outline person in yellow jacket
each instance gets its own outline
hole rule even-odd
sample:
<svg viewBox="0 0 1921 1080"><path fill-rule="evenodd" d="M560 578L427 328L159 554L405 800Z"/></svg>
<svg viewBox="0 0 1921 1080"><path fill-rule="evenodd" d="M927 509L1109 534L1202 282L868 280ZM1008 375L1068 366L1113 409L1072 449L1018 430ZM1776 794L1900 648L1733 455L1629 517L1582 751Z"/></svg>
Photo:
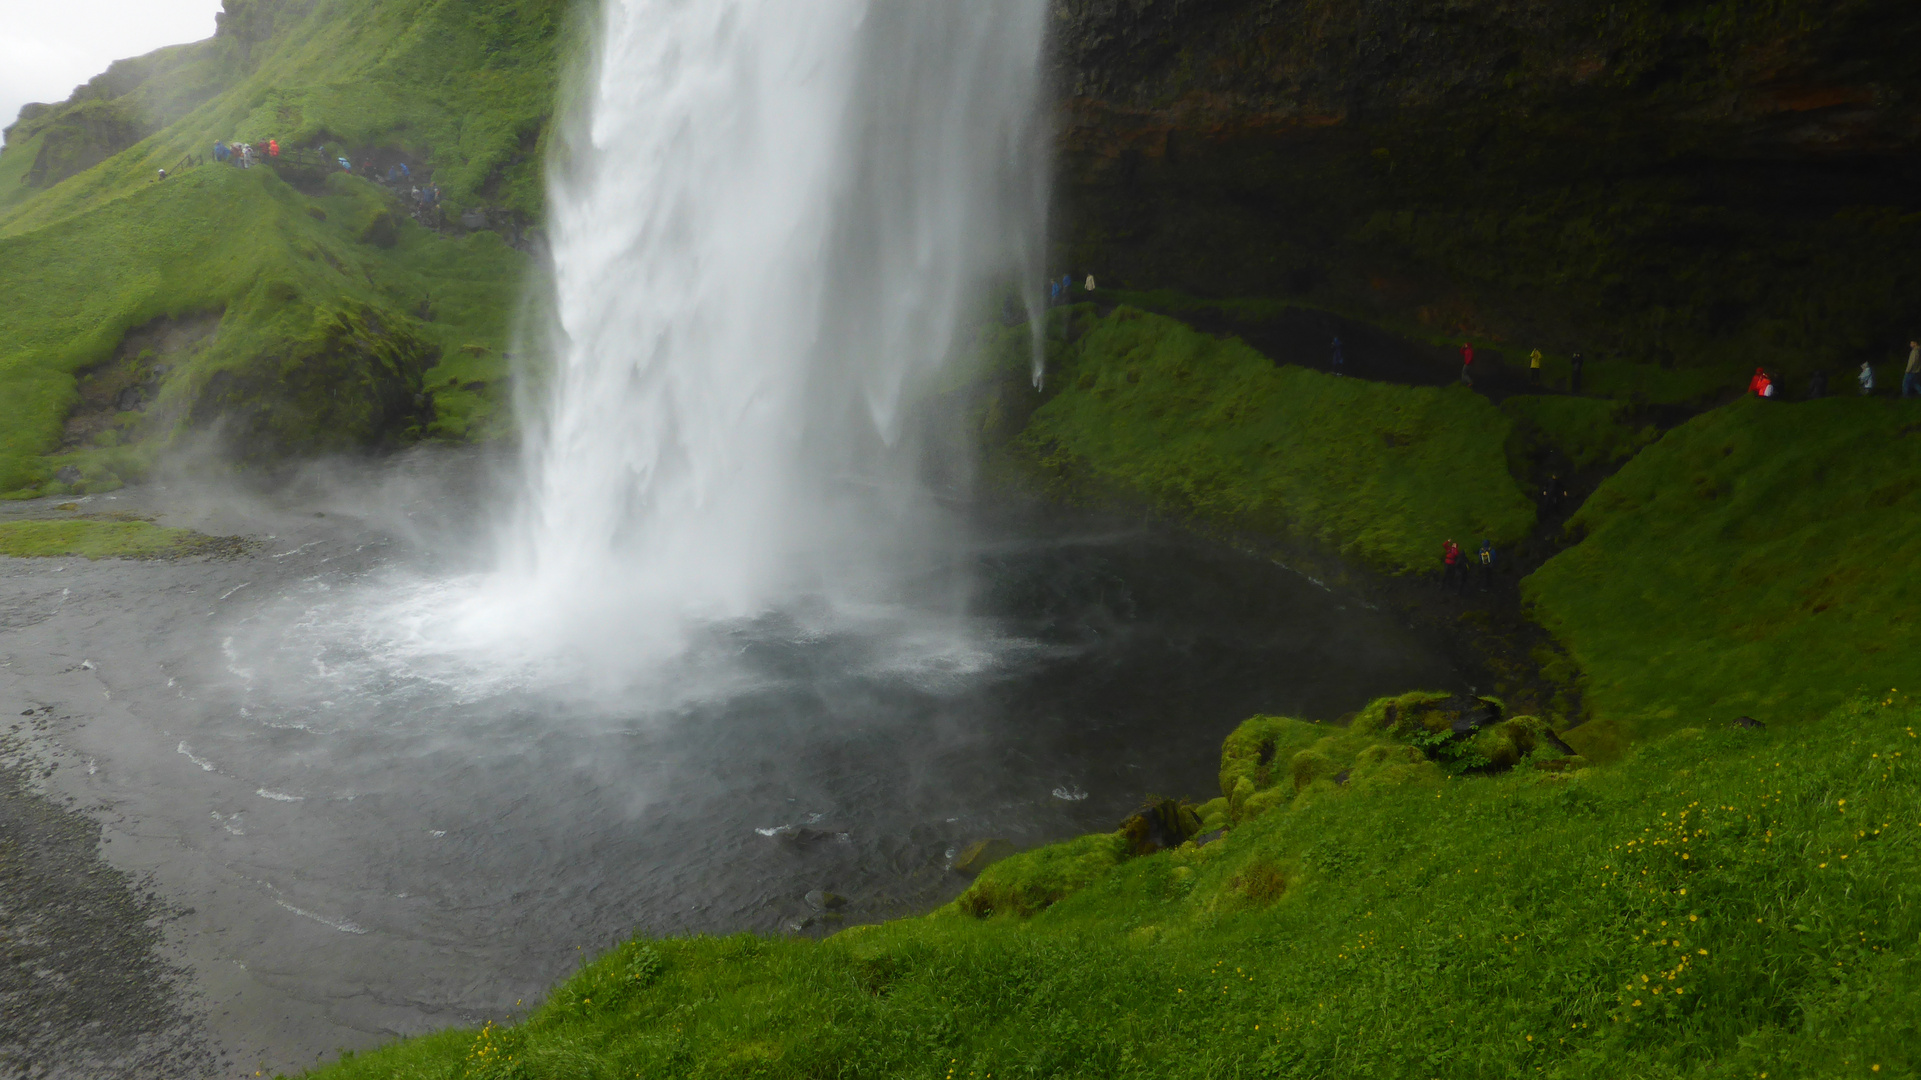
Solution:
<svg viewBox="0 0 1921 1080"><path fill-rule="evenodd" d="M1538 385L1540 384L1543 355L1538 347L1531 352L1529 360L1529 375L1531 384Z"/></svg>

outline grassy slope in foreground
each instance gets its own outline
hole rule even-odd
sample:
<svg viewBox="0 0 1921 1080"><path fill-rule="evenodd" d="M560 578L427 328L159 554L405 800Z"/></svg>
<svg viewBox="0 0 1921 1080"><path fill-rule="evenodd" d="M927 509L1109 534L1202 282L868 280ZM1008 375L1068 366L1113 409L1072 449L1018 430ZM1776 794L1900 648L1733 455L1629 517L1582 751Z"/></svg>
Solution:
<svg viewBox="0 0 1921 1080"><path fill-rule="evenodd" d="M1236 339L1215 339L1171 319L1123 307L1100 320L1066 352L1052 378L1061 389L1036 412L1021 439L1042 470L1071 482L1088 479L1142 496L1171 511L1242 525L1292 530L1350 557L1396 573L1433 570L1443 541L1453 538L1467 548L1484 536L1503 546L1525 535L1534 525L1534 510L1509 475L1504 446L1511 424L1493 405L1463 388L1414 388L1325 375L1299 367L1279 367Z"/></svg>
<svg viewBox="0 0 1921 1080"><path fill-rule="evenodd" d="M366 1054L316 1073L327 1080L458 1078L769 1077L1599 1077L1908 1076L1921 1061L1921 843L1920 709L1906 696L1845 706L1819 724L1763 731L1689 730L1644 746L1615 768L1552 775L1525 768L1502 776L1329 789L1243 822L1220 843L1123 861L1032 919L941 914L851 930L821 943L740 937L629 942L594 962L519 1026L447 1033Z"/></svg>
<svg viewBox="0 0 1921 1080"><path fill-rule="evenodd" d="M1601 486L1570 523L1587 536L1525 580L1525 592L1586 672L1588 703L1599 720L1568 736L1585 750L1606 753L1627 739L1749 713L1769 723L1817 718L1851 695L1909 688L1921 671L1916 615L1921 605L1921 436L1921 410L1899 401L1850 398L1782 405L1751 399L1705 414L1668 433Z"/></svg>

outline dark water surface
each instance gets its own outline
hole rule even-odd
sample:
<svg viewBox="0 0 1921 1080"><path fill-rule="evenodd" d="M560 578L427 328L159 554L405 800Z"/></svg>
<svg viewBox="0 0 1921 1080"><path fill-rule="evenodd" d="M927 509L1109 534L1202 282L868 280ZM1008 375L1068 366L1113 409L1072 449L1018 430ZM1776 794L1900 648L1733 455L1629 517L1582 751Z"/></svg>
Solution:
<svg viewBox="0 0 1921 1080"><path fill-rule="evenodd" d="M161 564L0 561L6 700L58 708L67 785L107 813L122 863L151 872L167 896L196 910L178 932L230 1039L249 1041L277 1069L321 1049L513 1011L587 956L629 933L779 932L817 887L850 897L850 922L927 909L966 885L947 863L969 841L1003 836L1025 847L1115 826L1147 793L1212 798L1222 736L1256 711L1331 720L1381 694L1463 681L1436 649L1390 619L1268 562L1175 534L1046 514L992 523L955 519L953 553L927 573L929 597L963 592L965 603L922 619L906 607L844 619L806 606L708 630L691 650L686 684L593 703L509 684L470 694L377 662L366 640L334 633L334 619L396 569L437 566L435 530L408 523L480 500L401 478L373 500L407 509L384 516L324 485L295 486L237 512L216 502L173 511L170 519L274 537L242 560ZM116 504L165 507L185 496L150 489Z"/></svg>

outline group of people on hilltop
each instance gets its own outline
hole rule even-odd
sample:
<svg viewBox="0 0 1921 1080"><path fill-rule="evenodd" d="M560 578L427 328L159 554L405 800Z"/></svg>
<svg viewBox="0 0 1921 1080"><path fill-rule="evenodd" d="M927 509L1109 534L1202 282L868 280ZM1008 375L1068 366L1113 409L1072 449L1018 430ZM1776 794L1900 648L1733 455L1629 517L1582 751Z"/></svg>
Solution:
<svg viewBox="0 0 1921 1080"><path fill-rule="evenodd" d="M1921 398L1921 340L1911 340L1900 388L1900 398ZM1748 384L1748 394L1762 399L1779 400L1786 396L1780 375L1767 367L1757 367ZM1872 396L1876 389L1876 378L1873 363L1869 361L1861 364L1856 380L1862 396ZM1810 378L1807 395L1810 400L1828 396L1828 378L1826 369L1818 369Z"/></svg>
<svg viewBox="0 0 1921 1080"><path fill-rule="evenodd" d="M238 141L230 143L217 139L213 145L212 155L214 162L230 164L242 168L250 168L262 158L277 159L280 155L280 145L276 138L271 137L263 143L255 144Z"/></svg>

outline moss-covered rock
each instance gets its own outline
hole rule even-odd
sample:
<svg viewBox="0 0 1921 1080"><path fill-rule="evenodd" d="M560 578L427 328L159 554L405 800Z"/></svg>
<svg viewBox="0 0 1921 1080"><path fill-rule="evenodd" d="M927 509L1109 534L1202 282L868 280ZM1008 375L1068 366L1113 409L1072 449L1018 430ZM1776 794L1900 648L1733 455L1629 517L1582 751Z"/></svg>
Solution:
<svg viewBox="0 0 1921 1080"><path fill-rule="evenodd" d="M1016 855L990 865L948 910L979 919L995 915L1032 916L1074 893L1130 857L1132 845L1124 833L1094 834Z"/></svg>
<svg viewBox="0 0 1921 1080"><path fill-rule="evenodd" d="M341 451L417 438L430 417L422 385L423 374L439 360L439 349L413 332L405 318L359 304L313 313L311 329L278 351L214 370L195 388L188 418L197 427L217 428L223 440L243 458L268 458Z"/></svg>

